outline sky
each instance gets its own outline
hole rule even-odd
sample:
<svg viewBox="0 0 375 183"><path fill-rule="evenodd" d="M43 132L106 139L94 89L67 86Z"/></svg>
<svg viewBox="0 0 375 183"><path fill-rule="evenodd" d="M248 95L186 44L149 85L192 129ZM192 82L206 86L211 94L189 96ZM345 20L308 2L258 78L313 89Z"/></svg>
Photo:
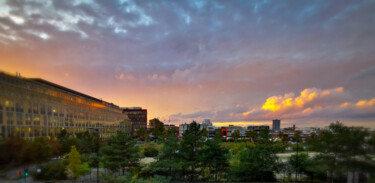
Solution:
<svg viewBox="0 0 375 183"><path fill-rule="evenodd" d="M216 1L188 0L184 1L162 0L120 0L116 1L86 0L55 1L43 0L0 0L0 70L9 73L20 72L23 77L38 77L115 104L124 107L140 107L148 109L148 119L156 117L164 121L176 124L209 119L217 126L232 124L241 126L265 124L270 125L273 119L281 119L282 128L293 125L302 126L327 126L331 122L339 120L345 124L375 128L375 1L320 0L314 1L291 0L287 1L258 1L246 0Z"/></svg>

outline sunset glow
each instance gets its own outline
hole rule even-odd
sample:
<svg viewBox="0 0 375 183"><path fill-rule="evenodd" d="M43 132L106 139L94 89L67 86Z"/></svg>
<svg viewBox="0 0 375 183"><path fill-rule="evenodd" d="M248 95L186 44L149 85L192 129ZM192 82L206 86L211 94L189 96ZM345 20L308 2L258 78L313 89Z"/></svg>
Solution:
<svg viewBox="0 0 375 183"><path fill-rule="evenodd" d="M160 3L153 1L109 1L79 0L73 2L67 1L12 1L0 0L0 71L12 74L21 73L22 77L43 79L122 107L141 107L148 110L148 119L159 118L163 121L178 124L209 119L217 126L253 124L270 124L273 119L281 119L283 127L295 123L301 126L325 126L333 121L340 120L349 125L359 125L374 128L375 124L375 18L375 1L369 1L260 1L167 1ZM105 107L98 104L92 104L96 107Z"/></svg>

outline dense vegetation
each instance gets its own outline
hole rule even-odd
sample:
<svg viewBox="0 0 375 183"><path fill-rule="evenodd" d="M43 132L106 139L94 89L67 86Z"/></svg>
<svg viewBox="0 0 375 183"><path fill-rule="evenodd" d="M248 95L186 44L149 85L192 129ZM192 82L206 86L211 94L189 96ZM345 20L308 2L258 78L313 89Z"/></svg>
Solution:
<svg viewBox="0 0 375 183"><path fill-rule="evenodd" d="M158 137L156 141L145 141L140 144L124 133L120 132L115 136L105 140L100 140L96 134L91 134L87 132L74 135L68 134L64 130L60 133L57 139L37 138L32 141L16 138L9 138L0 143L0 163L3 168L33 163L40 164L41 172L32 174L36 180L45 180L78 179L100 164L100 168L104 168L109 171L101 176L102 181L111 182L168 182L172 180L191 181L277 181L275 179L294 180L296 174L298 179L302 180L338 182L346 181L347 173L356 171L370 174L370 181L374 181L375 164L374 160L375 136L365 129L357 127L348 127L338 122L331 124L327 130L322 130L319 135L314 134L304 140L297 133L292 141L299 143L299 155L293 155L286 161L282 161L276 154L285 152L285 147L290 146L296 150L296 145L291 143L281 135L281 141L270 140L268 131L246 133L248 138L241 138L236 134L232 142L221 138L219 129L217 133L217 138L207 139L207 131L201 130L199 124L192 122L182 138L178 138L174 129L167 130L161 125L151 131L156 133ZM143 129L139 134L140 140L148 140L148 132ZM142 164L140 160L145 157L152 157L155 161ZM63 157L50 163L51 157ZM99 162L96 154L100 147ZM308 151L304 151L303 147L308 147Z"/></svg>

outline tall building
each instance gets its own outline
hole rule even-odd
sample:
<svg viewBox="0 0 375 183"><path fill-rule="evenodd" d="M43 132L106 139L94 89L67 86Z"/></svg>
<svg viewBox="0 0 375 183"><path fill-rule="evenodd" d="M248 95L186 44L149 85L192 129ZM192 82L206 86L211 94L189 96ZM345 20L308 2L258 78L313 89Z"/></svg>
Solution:
<svg viewBox="0 0 375 183"><path fill-rule="evenodd" d="M140 107L123 107L119 109L122 109L123 113L127 115L129 118L132 124L132 129L134 134L138 129L143 128L147 129L147 109L143 109Z"/></svg>
<svg viewBox="0 0 375 183"><path fill-rule="evenodd" d="M272 130L276 131L280 131L280 126L281 120L277 119L274 119L272 125Z"/></svg>
<svg viewBox="0 0 375 183"><path fill-rule="evenodd" d="M72 134L90 130L97 130L104 139L120 130L129 133L130 125L125 122L128 118L116 105L73 90L42 79L24 78L19 75L15 76L0 72L0 138L4 138L12 136L18 136L24 138L31 138L43 136L54 137L63 129Z"/></svg>
<svg viewBox="0 0 375 183"><path fill-rule="evenodd" d="M202 123L203 125L212 126L211 120L209 119L204 119Z"/></svg>

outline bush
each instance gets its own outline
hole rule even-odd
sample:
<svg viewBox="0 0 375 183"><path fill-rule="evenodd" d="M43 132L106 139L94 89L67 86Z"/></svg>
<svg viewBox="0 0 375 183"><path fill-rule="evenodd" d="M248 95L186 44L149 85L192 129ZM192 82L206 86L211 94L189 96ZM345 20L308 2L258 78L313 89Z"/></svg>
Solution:
<svg viewBox="0 0 375 183"><path fill-rule="evenodd" d="M67 165L67 161L65 160L58 160L60 161L52 162L51 162L44 164L40 167L41 171L42 172L33 174L34 181L35 180L63 180L67 179L67 175L65 173L65 169Z"/></svg>
<svg viewBox="0 0 375 183"><path fill-rule="evenodd" d="M158 151L155 147L151 146L148 146L144 148L144 155L147 157L153 157L157 156L159 152Z"/></svg>
<svg viewBox="0 0 375 183"><path fill-rule="evenodd" d="M116 183L169 183L171 180L171 178L169 177L160 176L156 175L147 179L139 178L135 178L131 176L114 176L110 174L107 174L103 176L105 182Z"/></svg>

